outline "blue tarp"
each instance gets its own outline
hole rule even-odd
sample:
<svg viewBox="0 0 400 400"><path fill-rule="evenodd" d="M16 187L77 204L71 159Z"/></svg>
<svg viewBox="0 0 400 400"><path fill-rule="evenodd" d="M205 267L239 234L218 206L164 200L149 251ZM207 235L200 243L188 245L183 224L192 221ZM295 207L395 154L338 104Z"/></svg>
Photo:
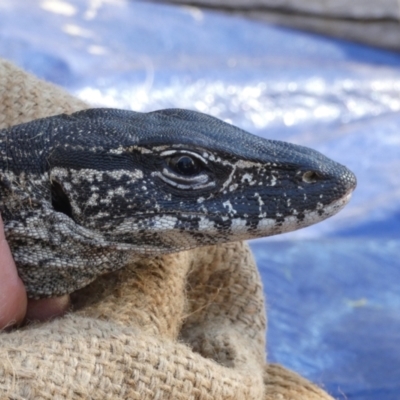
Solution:
<svg viewBox="0 0 400 400"><path fill-rule="evenodd" d="M295 142L314 148L347 166L357 174L359 184L352 201L341 213L329 220L301 231L251 242L263 280L268 304L268 359L281 363L323 386L338 399L377 400L400 399L400 77L400 55L221 14L165 5L118 0L101 2L85 0L55 0L51 1L1 0L0 5L0 56L9 59L40 77L58 84L92 104L145 111L170 107L181 107L206 112L261 136Z"/></svg>

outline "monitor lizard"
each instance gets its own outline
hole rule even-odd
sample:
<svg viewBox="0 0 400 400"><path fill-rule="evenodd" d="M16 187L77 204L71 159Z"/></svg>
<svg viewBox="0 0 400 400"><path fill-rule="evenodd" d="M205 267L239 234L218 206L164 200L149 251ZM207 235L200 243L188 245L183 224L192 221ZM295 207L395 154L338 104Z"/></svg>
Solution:
<svg viewBox="0 0 400 400"><path fill-rule="evenodd" d="M145 113L113 109L89 109L69 115L64 114L36 120L0 131L0 211L4 220L5 232L21 277L31 298L58 296L72 292L88 284L100 275L142 258L186 250L197 247L278 234L311 225L335 214L348 202L356 184L356 178L347 168L306 147L258 137L213 117L197 112L179 109L169 109Z"/></svg>

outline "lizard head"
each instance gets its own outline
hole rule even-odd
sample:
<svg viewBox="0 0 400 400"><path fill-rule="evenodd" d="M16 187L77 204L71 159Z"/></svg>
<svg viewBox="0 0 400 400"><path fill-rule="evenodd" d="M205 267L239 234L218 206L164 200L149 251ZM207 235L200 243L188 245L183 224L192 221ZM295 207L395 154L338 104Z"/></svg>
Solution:
<svg viewBox="0 0 400 400"><path fill-rule="evenodd" d="M212 117L192 111L173 109L144 113L116 110L95 109L81 112L65 118L71 124L70 135L62 131L61 145L54 150L49 160L53 194L53 207L66 213L78 224L101 235L109 242L131 245L137 253L149 255L179 251L199 246L278 234L307 226L327 218L339 211L348 201L356 183L354 175L343 166L308 148L283 142L262 139Z"/></svg>
<svg viewBox="0 0 400 400"><path fill-rule="evenodd" d="M308 148L282 142L262 139L212 117L197 112L173 109L146 113L107 109L92 109L69 115L61 115L34 121L0 132L0 150L3 154L0 178L0 206L8 240L20 274L30 297L48 297L72 292L88 284L101 274L121 267L134 259L179 251L201 246L283 233L318 222L336 213L347 203L356 184L355 176L343 166Z"/></svg>

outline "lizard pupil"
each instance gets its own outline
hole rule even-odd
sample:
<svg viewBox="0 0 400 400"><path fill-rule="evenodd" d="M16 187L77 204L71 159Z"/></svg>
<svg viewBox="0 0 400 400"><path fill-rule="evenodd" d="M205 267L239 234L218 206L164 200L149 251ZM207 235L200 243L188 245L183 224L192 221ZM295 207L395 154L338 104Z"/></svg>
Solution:
<svg viewBox="0 0 400 400"><path fill-rule="evenodd" d="M170 162L170 167L176 172L182 175L189 176L190 176L194 175L198 173L200 168L198 161L186 155L178 155L180 156L173 157Z"/></svg>

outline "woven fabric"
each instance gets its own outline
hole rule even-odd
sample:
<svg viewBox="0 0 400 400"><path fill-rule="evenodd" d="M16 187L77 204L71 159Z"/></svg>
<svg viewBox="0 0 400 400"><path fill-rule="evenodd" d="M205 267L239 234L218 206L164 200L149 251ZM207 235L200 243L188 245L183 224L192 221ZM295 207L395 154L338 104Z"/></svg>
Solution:
<svg viewBox="0 0 400 400"><path fill-rule="evenodd" d="M0 399L11 399L210 399L302 400L333 399L320 389L283 367L265 364L265 315L262 285L250 250L245 243L232 243L164 256L131 265L116 272L102 277L89 286L73 294L74 309L66 317L43 323L32 324L8 333L0 333ZM41 81L0 59L0 128L42 117L87 108L87 105L50 84Z"/></svg>

